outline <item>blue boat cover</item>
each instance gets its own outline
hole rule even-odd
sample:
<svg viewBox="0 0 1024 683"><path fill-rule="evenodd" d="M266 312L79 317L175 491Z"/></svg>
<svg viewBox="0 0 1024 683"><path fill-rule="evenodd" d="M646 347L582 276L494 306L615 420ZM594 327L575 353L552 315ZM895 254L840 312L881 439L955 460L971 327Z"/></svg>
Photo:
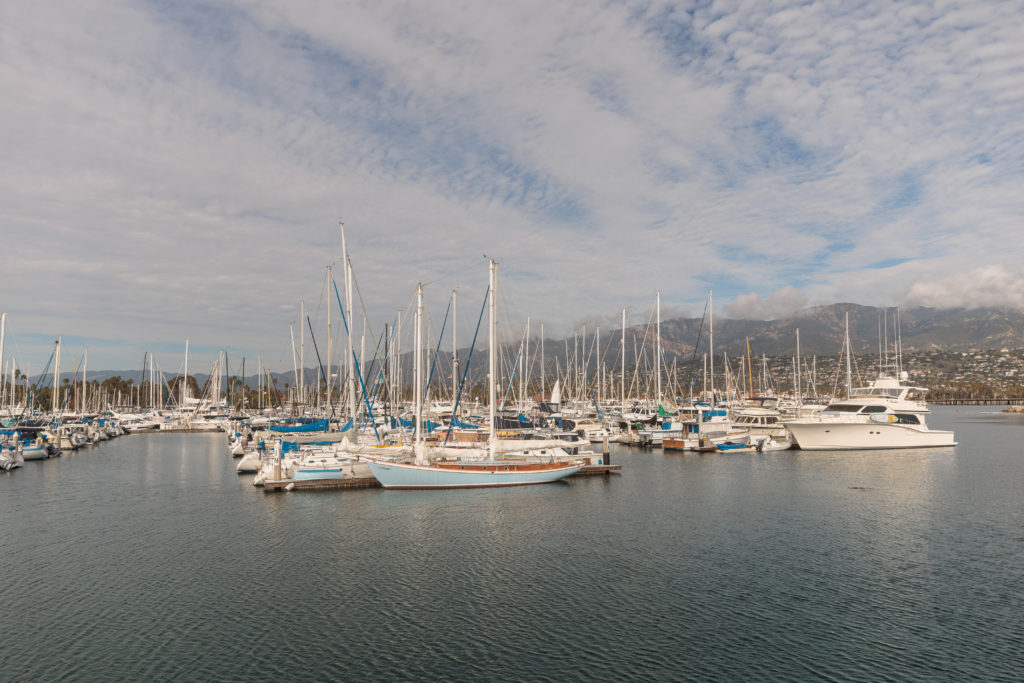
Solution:
<svg viewBox="0 0 1024 683"><path fill-rule="evenodd" d="M300 446L315 445L330 445L336 442L331 441L307 442L303 443L287 441L283 441L281 454L283 455L289 452L299 450Z"/></svg>
<svg viewBox="0 0 1024 683"><path fill-rule="evenodd" d="M280 433L299 433L325 431L329 431L329 421L326 419L302 425L292 426L270 426L267 430Z"/></svg>

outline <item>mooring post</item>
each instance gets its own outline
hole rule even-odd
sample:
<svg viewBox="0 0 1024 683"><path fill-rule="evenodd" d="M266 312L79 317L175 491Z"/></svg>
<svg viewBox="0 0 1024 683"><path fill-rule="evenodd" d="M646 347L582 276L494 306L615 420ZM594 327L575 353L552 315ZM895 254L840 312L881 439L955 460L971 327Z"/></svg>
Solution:
<svg viewBox="0 0 1024 683"><path fill-rule="evenodd" d="M275 459L275 481L281 481L281 462L283 455L281 442L277 442L275 445L275 455L277 456Z"/></svg>

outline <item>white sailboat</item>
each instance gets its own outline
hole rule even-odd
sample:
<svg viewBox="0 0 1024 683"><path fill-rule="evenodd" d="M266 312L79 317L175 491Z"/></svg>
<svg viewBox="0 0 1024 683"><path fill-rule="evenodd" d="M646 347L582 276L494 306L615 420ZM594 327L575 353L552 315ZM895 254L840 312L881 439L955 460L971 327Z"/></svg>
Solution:
<svg viewBox="0 0 1024 683"><path fill-rule="evenodd" d="M496 263L490 259L489 312L490 316L489 335L489 391L490 397L488 450L486 459L442 459L428 460L421 433L422 403L421 360L422 300L422 284L417 289L416 346L414 353L416 417L415 434L415 463L392 462L381 460L368 460L371 471L385 489L401 489L481 488L538 484L557 481L576 473L584 466L582 459L568 462L552 459L547 462L525 459L498 459L495 426L496 392L495 388L496 356Z"/></svg>

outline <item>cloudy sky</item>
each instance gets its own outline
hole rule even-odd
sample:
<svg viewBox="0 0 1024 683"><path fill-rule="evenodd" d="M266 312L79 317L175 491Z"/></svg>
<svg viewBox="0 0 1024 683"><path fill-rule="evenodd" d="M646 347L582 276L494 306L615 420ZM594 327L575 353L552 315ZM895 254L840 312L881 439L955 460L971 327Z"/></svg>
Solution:
<svg viewBox="0 0 1024 683"><path fill-rule="evenodd" d="M0 4L0 311L8 312L7 354L41 366L56 335L65 336L65 357L90 346L90 368L138 366L149 349L172 371L188 339L199 366L224 347L236 358L264 351L270 365L291 368L290 324L298 335L300 298L320 335L326 318L325 266L342 261L338 220L344 219L359 290L375 331L410 304L417 281L427 283L428 312L437 330L451 289L459 289L459 340L468 344L487 279L486 254L500 262L502 318L515 330L527 317L557 334L586 319L616 326L623 306L634 321L646 318L660 289L664 313L702 311L709 287L722 315L777 318L809 304L849 301L870 305L1024 305L1024 2L569 2L548 0L505 2L66 2L16 0Z"/></svg>

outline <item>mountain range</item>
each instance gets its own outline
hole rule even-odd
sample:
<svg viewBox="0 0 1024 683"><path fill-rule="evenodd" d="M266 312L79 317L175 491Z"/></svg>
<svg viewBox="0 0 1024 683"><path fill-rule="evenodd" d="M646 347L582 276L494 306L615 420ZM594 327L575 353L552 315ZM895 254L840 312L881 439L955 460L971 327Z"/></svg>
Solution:
<svg viewBox="0 0 1024 683"><path fill-rule="evenodd" d="M716 356L725 353L734 358L746 353L747 342L753 355L790 356L796 352L796 337L799 329L801 355L839 355L843 346L846 317L849 313L851 345L855 353L877 353L883 337L891 350L898 327L905 353L930 350L965 351L1024 347L1024 311L1003 308L942 309L922 307L898 311L849 303L839 303L808 308L791 317L773 320L759 320L719 318L714 321L714 346ZM709 321L698 318L678 318L661 321L662 351L667 361L687 361L694 357L695 345L698 357L709 350ZM626 334L626 364L632 367L638 346L646 349L649 359L654 339L653 324L628 327ZM606 330L601 333L601 354L607 367L619 365L621 330ZM548 372L567 366L565 339L545 339ZM99 381L115 376L139 381L140 370L90 371L88 379ZM484 371L487 355L480 345L472 358L472 373L478 377ZM271 372L281 387L293 381L293 372ZM580 357L590 355L589 367L593 368L593 334L588 334L587 352L580 351ZM412 356L407 352L403 356L403 372L411 378ZM306 383L316 384L318 368L308 367L305 372ZM450 373L450 353L442 352L442 372ZM206 381L208 374L195 373L194 377L201 386ZM531 355L538 353L539 341L531 340ZM255 375L246 375L247 385L256 386ZM469 349L459 349L460 358L465 362ZM569 337L569 355L573 354L573 338ZM504 355L515 357L514 347ZM70 378L70 371L61 374Z"/></svg>

